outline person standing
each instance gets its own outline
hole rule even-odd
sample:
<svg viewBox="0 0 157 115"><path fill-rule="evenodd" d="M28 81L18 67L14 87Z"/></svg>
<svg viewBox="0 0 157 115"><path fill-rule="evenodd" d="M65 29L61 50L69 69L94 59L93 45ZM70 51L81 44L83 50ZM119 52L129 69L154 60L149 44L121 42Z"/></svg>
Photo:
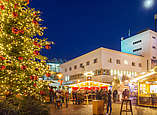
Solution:
<svg viewBox="0 0 157 115"><path fill-rule="evenodd" d="M113 102L115 103L117 100L118 91L116 90L114 90L113 93Z"/></svg>
<svg viewBox="0 0 157 115"><path fill-rule="evenodd" d="M50 103L51 105L54 101L54 92L53 87L50 87L49 92L50 99Z"/></svg>
<svg viewBox="0 0 157 115"><path fill-rule="evenodd" d="M69 92L67 90L65 94L66 102L66 107L68 107L69 96Z"/></svg>
<svg viewBox="0 0 157 115"><path fill-rule="evenodd" d="M108 92L108 98L107 109L107 113L106 114L108 115L109 109L110 107L110 111L109 115L111 115L112 109L112 102L111 98L112 100L111 96L112 94L110 89Z"/></svg>

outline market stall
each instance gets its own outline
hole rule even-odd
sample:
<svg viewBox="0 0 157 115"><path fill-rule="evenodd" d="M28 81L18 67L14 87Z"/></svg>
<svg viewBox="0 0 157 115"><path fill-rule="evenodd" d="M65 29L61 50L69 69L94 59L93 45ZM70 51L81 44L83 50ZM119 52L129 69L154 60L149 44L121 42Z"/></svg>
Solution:
<svg viewBox="0 0 157 115"><path fill-rule="evenodd" d="M84 102L85 100L87 105L88 103L88 101L95 100L96 98L96 91L101 89L105 89L108 90L108 89L110 85L110 84L98 82L92 81L84 81L86 82L82 82L75 84L69 85L70 88L71 86L72 92L77 92L78 95L82 95Z"/></svg>
<svg viewBox="0 0 157 115"><path fill-rule="evenodd" d="M153 68L155 69L151 72L145 74L134 79L134 81L138 81L138 105L148 106L153 107L157 107L157 71L156 73L157 68Z"/></svg>
<svg viewBox="0 0 157 115"><path fill-rule="evenodd" d="M139 105L150 106L157 107L157 74L153 74L155 75L150 76L145 79L138 82L138 103Z"/></svg>

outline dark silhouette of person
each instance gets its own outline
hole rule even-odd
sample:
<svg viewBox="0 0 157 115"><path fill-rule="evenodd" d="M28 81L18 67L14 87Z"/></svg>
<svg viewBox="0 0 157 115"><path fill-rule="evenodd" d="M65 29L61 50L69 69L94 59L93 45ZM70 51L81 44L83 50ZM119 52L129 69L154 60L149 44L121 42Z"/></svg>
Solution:
<svg viewBox="0 0 157 115"><path fill-rule="evenodd" d="M112 94L110 89L108 92L108 97L107 110L107 115L109 111L109 107L110 109L110 114L108 115L111 115L112 110L112 106L111 95Z"/></svg>
<svg viewBox="0 0 157 115"><path fill-rule="evenodd" d="M114 90L113 93L113 102L115 103L117 100L118 91L116 90Z"/></svg>

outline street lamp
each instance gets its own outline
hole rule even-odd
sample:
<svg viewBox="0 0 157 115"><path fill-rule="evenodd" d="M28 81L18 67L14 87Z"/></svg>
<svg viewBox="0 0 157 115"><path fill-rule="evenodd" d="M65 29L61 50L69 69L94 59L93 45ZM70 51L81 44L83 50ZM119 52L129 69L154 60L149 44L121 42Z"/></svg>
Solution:
<svg viewBox="0 0 157 115"><path fill-rule="evenodd" d="M62 82L62 80L61 80L63 76L63 74L62 73L58 73L57 75L61 86Z"/></svg>

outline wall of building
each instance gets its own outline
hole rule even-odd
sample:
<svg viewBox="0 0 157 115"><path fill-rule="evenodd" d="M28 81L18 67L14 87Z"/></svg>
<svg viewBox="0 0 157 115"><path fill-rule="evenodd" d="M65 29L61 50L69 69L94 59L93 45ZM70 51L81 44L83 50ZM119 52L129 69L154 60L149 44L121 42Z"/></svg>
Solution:
<svg viewBox="0 0 157 115"><path fill-rule="evenodd" d="M151 50L151 40L152 40L150 36L151 36L151 30L146 30L148 31L145 31L136 35L133 36L125 39L123 40L121 40L121 52L127 53L130 54L139 55L139 56L141 55L147 58L148 57L150 57L151 53L150 48Z"/></svg>
<svg viewBox="0 0 157 115"><path fill-rule="evenodd" d="M151 59L157 60L157 33L153 31L151 31L150 34L150 38L152 39L151 44L151 56L150 54Z"/></svg>
<svg viewBox="0 0 157 115"><path fill-rule="evenodd" d="M101 51L100 49L96 49L96 50L90 52L79 57L73 59L63 64L61 64L61 70L63 74L65 77L69 77L73 75L78 75L78 79L83 78L84 78L84 75L82 75L86 72L90 71L94 71L96 69L100 69L101 67ZM83 64L83 67L80 67L80 64ZM94 60L98 60L97 61L95 64ZM89 65L87 64L88 62L89 64ZM74 67L77 66L76 68ZM70 77L69 79L71 79ZM76 78L75 80L77 80Z"/></svg>
<svg viewBox="0 0 157 115"><path fill-rule="evenodd" d="M75 81L79 79L80 80L85 80L85 76L83 74L86 72L91 71L95 73L93 80L103 82L110 82L112 81L114 76L120 76L118 77L125 75L131 77L133 77L137 75L138 73L146 71L146 62L145 57L128 54L121 52L104 48L99 48L82 56L76 58L72 60L61 65L63 75L66 77L71 77L67 80L71 80ZM80 68L80 64L83 63L84 67L85 68ZM95 63L94 64L94 59L97 59L97 62ZM79 76L81 77L77 77L75 75L77 75L83 73ZM88 66L87 63L89 60L90 64ZM135 65L133 66L132 67L132 63L133 61ZM74 68L77 64L77 69L74 69ZM116 61L119 60L119 62ZM74 76L76 77L72 77Z"/></svg>

